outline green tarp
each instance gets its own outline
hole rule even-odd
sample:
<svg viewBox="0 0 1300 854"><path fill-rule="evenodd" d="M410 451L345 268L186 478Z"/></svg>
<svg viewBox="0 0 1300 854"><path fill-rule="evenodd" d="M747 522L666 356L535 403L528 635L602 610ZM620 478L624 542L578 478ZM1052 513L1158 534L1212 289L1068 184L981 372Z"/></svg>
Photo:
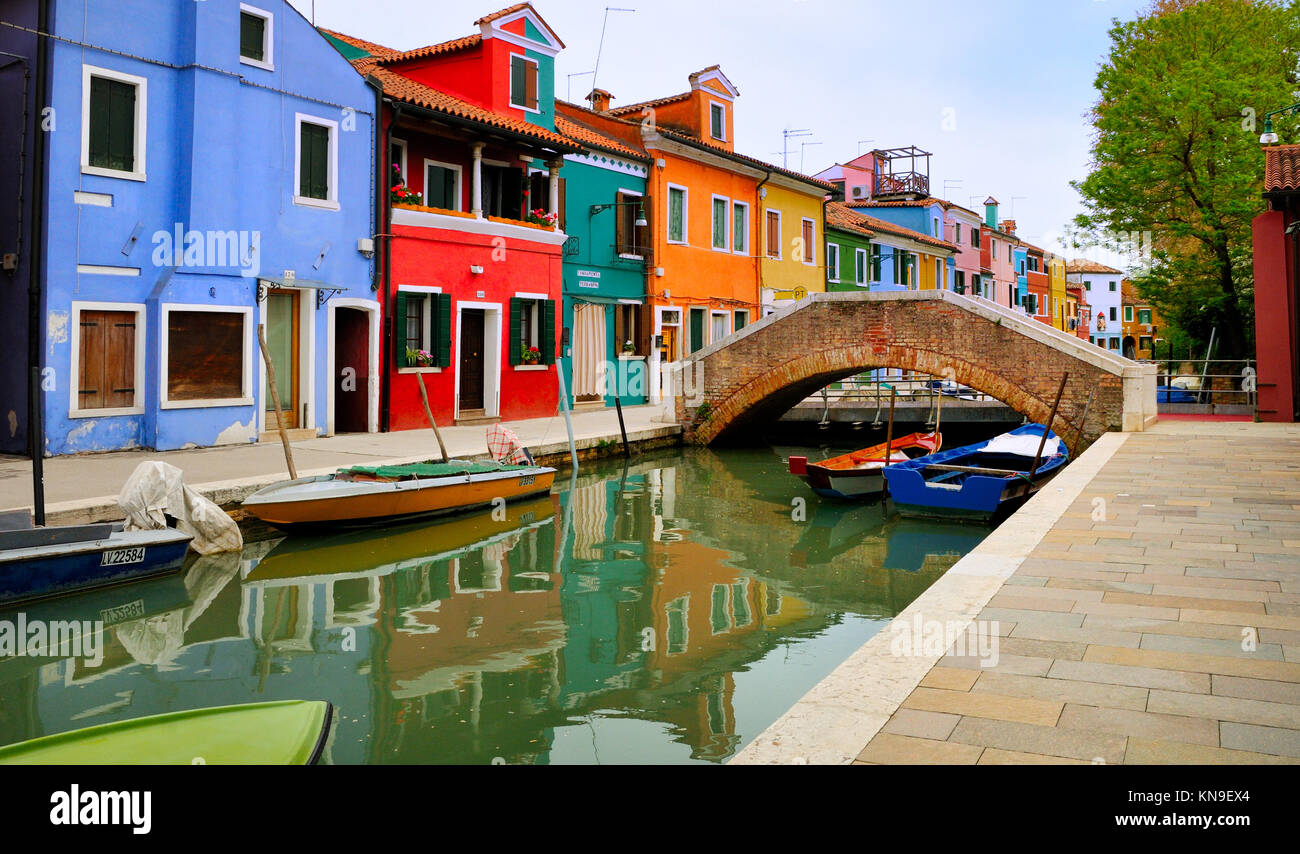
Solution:
<svg viewBox="0 0 1300 854"><path fill-rule="evenodd" d="M498 464L493 462L453 461L445 463L428 462L396 466L380 466L374 467L360 466L344 469L345 473L366 475L388 479L394 479L410 477L429 478L492 473L497 472L529 469L533 466L511 466Z"/></svg>

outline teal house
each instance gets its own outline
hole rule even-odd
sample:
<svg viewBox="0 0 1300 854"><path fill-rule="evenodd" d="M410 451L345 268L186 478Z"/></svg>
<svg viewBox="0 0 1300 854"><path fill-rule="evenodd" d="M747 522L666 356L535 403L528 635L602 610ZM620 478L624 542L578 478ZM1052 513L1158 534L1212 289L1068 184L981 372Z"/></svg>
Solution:
<svg viewBox="0 0 1300 854"><path fill-rule="evenodd" d="M589 110L557 100L556 130L587 147L587 153L566 155L562 173L563 230L569 237L563 252L562 322L563 326L561 368L571 403L578 409L614 406L616 394L623 406L647 402L650 346L646 283L655 268L650 237L651 201L647 195L647 178L652 159L629 144L599 132L582 121Z"/></svg>

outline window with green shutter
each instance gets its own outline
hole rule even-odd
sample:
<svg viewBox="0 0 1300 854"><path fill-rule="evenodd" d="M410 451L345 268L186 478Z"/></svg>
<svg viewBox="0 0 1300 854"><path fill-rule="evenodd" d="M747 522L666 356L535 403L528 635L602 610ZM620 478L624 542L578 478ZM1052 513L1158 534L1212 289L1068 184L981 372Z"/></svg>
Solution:
<svg viewBox="0 0 1300 854"><path fill-rule="evenodd" d="M241 11L240 20L240 57L261 63L266 61L266 40L267 18L247 11Z"/></svg>
<svg viewBox="0 0 1300 854"><path fill-rule="evenodd" d="M686 242L686 194L684 190L679 188L669 188L668 196L669 204L668 240L673 242L682 243Z"/></svg>
<svg viewBox="0 0 1300 854"><path fill-rule="evenodd" d="M398 368L419 367L450 367L451 317L450 295L446 294L398 291L393 307L394 329L393 339L395 364Z"/></svg>
<svg viewBox="0 0 1300 854"><path fill-rule="evenodd" d="M524 352L535 347L540 352L540 364L554 364L555 352L555 317L556 301L552 300L528 298L510 298L510 328L508 360L511 365L525 364Z"/></svg>
<svg viewBox="0 0 1300 854"><path fill-rule="evenodd" d="M135 172L137 86L131 83L104 77L91 76L90 84L88 166L128 172Z"/></svg>
<svg viewBox="0 0 1300 854"><path fill-rule="evenodd" d="M329 174L330 170L330 128L325 126L305 121L300 123L299 174L299 195L304 198L320 200L330 200Z"/></svg>
<svg viewBox="0 0 1300 854"><path fill-rule="evenodd" d="M716 249L726 249L728 245L727 220L728 200L714 197L712 211L713 222L712 235L712 246Z"/></svg>

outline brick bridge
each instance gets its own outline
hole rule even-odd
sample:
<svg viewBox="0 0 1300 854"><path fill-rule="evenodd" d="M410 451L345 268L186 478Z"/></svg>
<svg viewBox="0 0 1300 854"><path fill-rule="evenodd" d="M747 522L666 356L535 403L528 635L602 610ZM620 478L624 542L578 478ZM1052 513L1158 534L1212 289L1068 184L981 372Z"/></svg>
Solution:
<svg viewBox="0 0 1300 854"><path fill-rule="evenodd" d="M740 435L746 427L776 419L798 402L836 380L876 368L907 369L947 378L997 398L1034 422L1045 423L1064 371L1070 374L1054 429L1077 454L1102 433L1113 430L1141 431L1156 421L1155 366L1139 364L1009 309L948 291L909 291L905 292L813 294L788 311L765 318L678 364L680 371L673 371L676 415L688 438L704 445ZM1078 424L1093 389L1095 393L1084 424Z"/></svg>

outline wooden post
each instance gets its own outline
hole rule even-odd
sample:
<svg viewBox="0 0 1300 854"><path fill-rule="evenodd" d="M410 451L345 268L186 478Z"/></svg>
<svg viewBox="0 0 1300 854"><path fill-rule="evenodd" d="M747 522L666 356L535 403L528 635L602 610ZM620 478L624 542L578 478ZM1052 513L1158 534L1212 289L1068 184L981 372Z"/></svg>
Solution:
<svg viewBox="0 0 1300 854"><path fill-rule="evenodd" d="M942 401L944 396L944 392L942 384L942 380L940 380L939 396L936 401L936 416L935 425L933 430L933 434L938 435L940 428L941 419Z"/></svg>
<svg viewBox="0 0 1300 854"><path fill-rule="evenodd" d="M897 392L895 388L891 385L885 385L890 389L891 393L890 407L887 430L887 439L884 457L884 465L889 465L892 461L892 441L894 426L895 405Z"/></svg>
<svg viewBox="0 0 1300 854"><path fill-rule="evenodd" d="M425 413L434 432L439 446L442 457L444 463L449 461L449 456L431 410L426 388L424 383L422 374L416 373L417 381Z"/></svg>
<svg viewBox="0 0 1300 854"><path fill-rule="evenodd" d="M1031 481L1040 463L1044 447L1053 422L1068 379L1069 374L1068 370L1063 376L1058 392L1050 412L1048 420L1041 438L1039 447L1029 473L1029 477Z"/></svg>
<svg viewBox="0 0 1300 854"><path fill-rule="evenodd" d="M41 383L41 370L39 366L33 366L31 370L30 383L30 399L32 403L30 411L28 429L31 452L33 496L33 524L37 527L44 527L46 523L43 460L45 445L43 422L43 399Z"/></svg>
<svg viewBox="0 0 1300 854"><path fill-rule="evenodd" d="M276 380L275 370L266 340L264 323L258 325L258 335L260 350L267 370L268 384L277 417L277 423L291 480L297 480L297 475L287 431L283 422L283 415Z"/></svg>
<svg viewBox="0 0 1300 854"><path fill-rule="evenodd" d="M623 411L621 405L621 399L616 388L615 403L622 441L623 453L625 460L630 458L630 452L626 432Z"/></svg>

